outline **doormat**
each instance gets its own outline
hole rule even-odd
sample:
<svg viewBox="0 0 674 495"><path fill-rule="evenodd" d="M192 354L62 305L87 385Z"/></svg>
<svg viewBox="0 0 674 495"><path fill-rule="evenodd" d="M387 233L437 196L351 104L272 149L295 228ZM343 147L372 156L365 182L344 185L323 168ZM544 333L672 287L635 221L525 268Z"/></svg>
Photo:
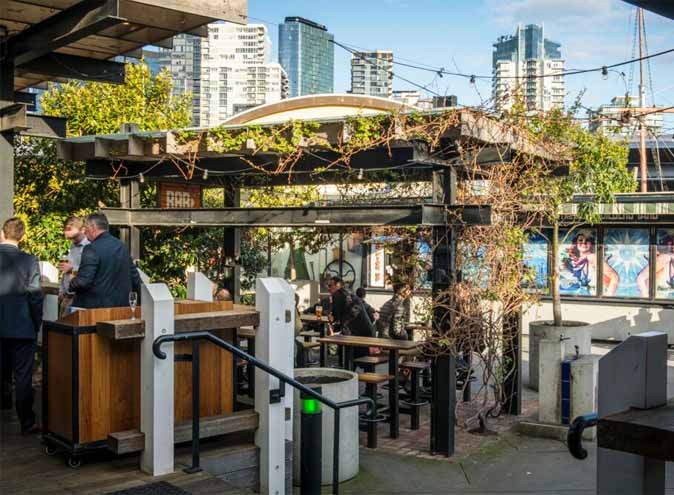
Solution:
<svg viewBox="0 0 674 495"><path fill-rule="evenodd" d="M154 483L141 485L140 486L109 493L106 495L191 495L191 493L184 490L169 483L163 481Z"/></svg>

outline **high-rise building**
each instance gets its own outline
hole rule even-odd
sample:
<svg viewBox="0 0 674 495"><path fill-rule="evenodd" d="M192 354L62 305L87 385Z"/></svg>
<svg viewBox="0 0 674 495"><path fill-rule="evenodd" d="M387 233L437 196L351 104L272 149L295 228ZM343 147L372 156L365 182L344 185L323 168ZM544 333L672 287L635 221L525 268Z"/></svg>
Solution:
<svg viewBox="0 0 674 495"><path fill-rule="evenodd" d="M625 112L619 109L633 107L638 104L638 97L628 99L624 96L618 96L611 99L610 103L599 106L596 111L592 110L588 111L589 123L589 130L592 132L599 132L620 138L630 139L634 137L635 133L639 128L639 120L635 118L624 120ZM656 136L660 134L663 126L663 113L649 113L643 117L647 132L652 136ZM633 117L638 117L636 113Z"/></svg>
<svg viewBox="0 0 674 495"><path fill-rule="evenodd" d="M191 90L193 95L193 125L204 127L215 126L237 113L262 104L271 103L287 97L287 77L279 63L271 63L271 43L265 24L240 25L231 23L215 23L208 26L208 37L199 41L187 37L188 43L174 39L174 47L168 57L174 82L174 92L179 94Z"/></svg>
<svg viewBox="0 0 674 495"><path fill-rule="evenodd" d="M200 127L201 97L201 80L202 46L208 43L208 39L197 36L186 34L180 34L173 37L173 49L161 49L159 59L159 65L170 72L173 86L172 93L176 96L188 93L192 93L192 125Z"/></svg>
<svg viewBox="0 0 674 495"><path fill-rule="evenodd" d="M357 94L375 96L386 98L391 98L393 94L393 52L388 50L379 50L370 52L356 52L352 55L351 64L351 94Z"/></svg>
<svg viewBox="0 0 674 495"><path fill-rule="evenodd" d="M532 24L526 26L518 25L515 35L502 36L494 43L492 92L497 109L506 109L511 107L516 98L521 98L528 110L549 110L553 108L564 108L565 86L563 75L564 63L561 54L561 45L544 37L544 27Z"/></svg>
<svg viewBox="0 0 674 495"><path fill-rule="evenodd" d="M288 76L289 86L289 95L293 97L313 94L332 93L334 89L334 37L325 26L300 17L286 17L283 23L279 25L279 62L285 70Z"/></svg>
<svg viewBox="0 0 674 495"><path fill-rule="evenodd" d="M411 107L415 107L421 98L421 93L417 90L392 90L392 99L399 101L405 105Z"/></svg>

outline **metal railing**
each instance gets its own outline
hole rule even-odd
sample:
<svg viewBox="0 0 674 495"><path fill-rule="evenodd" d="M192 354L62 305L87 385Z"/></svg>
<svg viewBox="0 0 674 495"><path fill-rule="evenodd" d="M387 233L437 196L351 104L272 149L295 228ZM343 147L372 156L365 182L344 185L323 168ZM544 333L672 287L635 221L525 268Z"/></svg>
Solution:
<svg viewBox="0 0 674 495"><path fill-rule="evenodd" d="M375 420L377 412L375 402L370 398L366 397L340 402L335 402L325 397L309 387L248 354L232 344L206 331L199 331L160 336L153 342L153 354L160 359L166 359L166 353L161 350L161 345L168 342L187 341L192 341L192 349L197 351L198 357L198 343L193 341L206 340L226 350L265 372L279 379L280 383L279 390L270 392L273 396L275 391L279 399L285 395L285 383L317 400L334 411L333 450L333 469L332 494L339 495L339 465L340 413L341 409L367 404L368 412L371 420ZM196 414L193 410L193 468L198 467L199 457L199 431L198 394L197 399ZM196 363L196 374L198 377L198 366L199 362L198 358L192 361L194 371ZM193 377L193 384L196 384L198 391L198 383Z"/></svg>
<svg viewBox="0 0 674 495"><path fill-rule="evenodd" d="M598 419L598 413L591 413L576 417L570 426L567 435L567 442L568 450L574 458L582 460L587 457L587 452L582 445L582 437L585 428L596 426Z"/></svg>

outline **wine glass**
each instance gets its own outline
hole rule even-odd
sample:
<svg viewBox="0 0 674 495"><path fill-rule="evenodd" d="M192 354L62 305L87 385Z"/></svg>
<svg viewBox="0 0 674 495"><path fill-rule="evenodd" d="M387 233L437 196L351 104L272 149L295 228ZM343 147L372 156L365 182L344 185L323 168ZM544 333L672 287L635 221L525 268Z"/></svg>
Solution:
<svg viewBox="0 0 674 495"><path fill-rule="evenodd" d="M129 291L129 305L131 309L132 314L131 319L135 321L135 312L138 300L138 296L136 292L135 291L131 291L130 293Z"/></svg>

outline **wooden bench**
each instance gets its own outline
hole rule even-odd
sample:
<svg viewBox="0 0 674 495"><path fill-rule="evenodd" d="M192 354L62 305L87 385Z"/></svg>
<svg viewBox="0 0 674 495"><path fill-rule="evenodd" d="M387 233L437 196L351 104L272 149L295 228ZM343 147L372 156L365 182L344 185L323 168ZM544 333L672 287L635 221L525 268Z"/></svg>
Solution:
<svg viewBox="0 0 674 495"><path fill-rule="evenodd" d="M367 372L375 372L375 367L379 364L388 363L388 355L381 355L376 355L364 356L354 359L353 361L356 366L360 366L362 368Z"/></svg>

